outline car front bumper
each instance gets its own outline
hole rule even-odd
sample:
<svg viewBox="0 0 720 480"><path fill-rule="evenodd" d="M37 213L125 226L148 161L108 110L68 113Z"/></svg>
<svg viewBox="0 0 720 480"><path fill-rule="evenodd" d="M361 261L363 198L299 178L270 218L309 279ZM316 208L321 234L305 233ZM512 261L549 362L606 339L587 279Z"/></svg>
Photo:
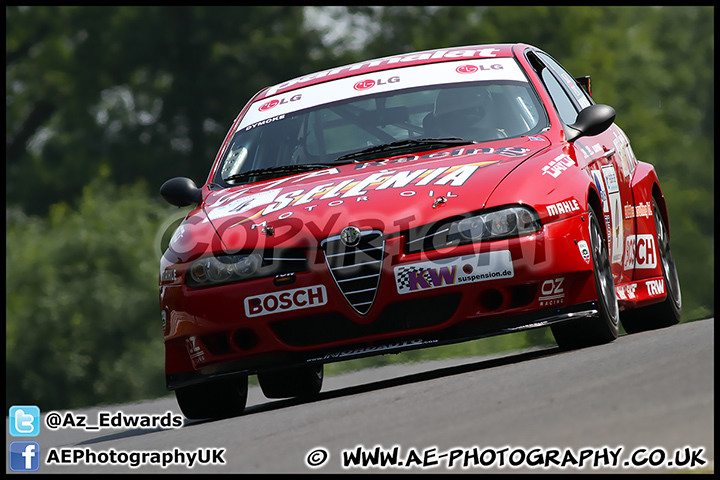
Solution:
<svg viewBox="0 0 720 480"><path fill-rule="evenodd" d="M550 325L554 323L596 315L597 309L591 259L583 248L588 242L587 215L578 215L547 224L535 235L410 255L403 254L403 235L385 238L379 282L370 308L363 314L351 305L320 251L309 251L310 269L282 279L263 278L197 290L183 285L165 285L160 287L160 302L165 316L166 378L169 389L230 375L243 375L309 363L323 363L453 343ZM492 266L481 266L489 258L498 262L496 275L487 273Z"/></svg>

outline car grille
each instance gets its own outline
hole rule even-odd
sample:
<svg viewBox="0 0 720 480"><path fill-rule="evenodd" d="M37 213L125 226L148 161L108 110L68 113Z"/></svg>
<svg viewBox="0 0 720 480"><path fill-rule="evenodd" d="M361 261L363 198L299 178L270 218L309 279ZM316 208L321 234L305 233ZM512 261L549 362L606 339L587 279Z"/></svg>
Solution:
<svg viewBox="0 0 720 480"><path fill-rule="evenodd" d="M451 318L456 311L461 299L461 294L453 293L391 304L383 310L375 321L365 325L361 325L337 312L288 319L272 322L270 325L273 331L282 342L295 347L306 347L344 340L359 339L370 336L430 327L439 325Z"/></svg>
<svg viewBox="0 0 720 480"><path fill-rule="evenodd" d="M368 313L375 299L379 283L384 255L384 238L381 231L369 230L361 233L360 242L355 247L350 247L343 244L339 235L327 238L321 243L327 264L336 283L350 305L361 315Z"/></svg>

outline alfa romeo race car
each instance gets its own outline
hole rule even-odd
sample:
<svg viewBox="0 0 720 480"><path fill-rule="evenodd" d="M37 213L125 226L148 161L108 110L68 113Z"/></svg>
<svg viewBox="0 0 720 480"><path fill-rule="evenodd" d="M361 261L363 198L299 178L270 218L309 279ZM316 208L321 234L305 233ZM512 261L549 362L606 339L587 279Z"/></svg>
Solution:
<svg viewBox="0 0 720 480"><path fill-rule="evenodd" d="M614 123L615 110L592 101L590 77L574 78L548 54L528 44L451 47L393 56L335 68L286 81L260 91L244 107L227 134L203 186L178 176L163 184L160 193L172 205L193 207L173 234L160 264L160 297L166 354L166 381L188 419L240 415L246 404L248 375L256 375L267 398L311 396L321 391L324 363L452 343L549 325L559 346L568 350L616 340L620 321L628 333L673 325L681 319L681 292L671 250L665 200L654 167L636 159L626 134Z"/></svg>

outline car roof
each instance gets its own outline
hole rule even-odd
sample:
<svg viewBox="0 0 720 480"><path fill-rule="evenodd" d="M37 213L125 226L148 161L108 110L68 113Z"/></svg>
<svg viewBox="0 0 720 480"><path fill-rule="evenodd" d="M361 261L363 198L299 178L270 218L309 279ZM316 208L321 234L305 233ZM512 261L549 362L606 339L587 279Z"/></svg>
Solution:
<svg viewBox="0 0 720 480"><path fill-rule="evenodd" d="M353 64L336 67L331 69L313 73L292 79L267 88L257 94L255 100L291 91L298 88L331 80L380 71L399 66L408 66L466 59L513 57L513 49L517 44L492 44L490 45L475 45L441 48L430 50L406 53L377 59L372 59Z"/></svg>

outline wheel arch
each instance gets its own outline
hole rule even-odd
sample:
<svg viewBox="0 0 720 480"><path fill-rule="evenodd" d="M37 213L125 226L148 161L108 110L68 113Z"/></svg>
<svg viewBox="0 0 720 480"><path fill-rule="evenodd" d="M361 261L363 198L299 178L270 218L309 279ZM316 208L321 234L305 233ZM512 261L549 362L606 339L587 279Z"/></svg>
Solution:
<svg viewBox="0 0 720 480"><path fill-rule="evenodd" d="M658 204L662 218L664 222L669 236L670 235L669 215L667 209L667 205L654 166L645 162L638 162L636 168L633 173L633 177L631 183L631 189L634 203L641 201L649 201L654 198Z"/></svg>
<svg viewBox="0 0 720 480"><path fill-rule="evenodd" d="M589 187L587 195L587 201L586 199L588 210L592 208L596 214L601 215L603 210L602 209L602 202L599 194L592 183Z"/></svg>
<svg viewBox="0 0 720 480"><path fill-rule="evenodd" d="M667 211L667 206L665 200L665 198L657 181L653 181L652 188L652 197L656 200L659 207L661 215L663 220L669 237L671 235L670 228L669 215Z"/></svg>

